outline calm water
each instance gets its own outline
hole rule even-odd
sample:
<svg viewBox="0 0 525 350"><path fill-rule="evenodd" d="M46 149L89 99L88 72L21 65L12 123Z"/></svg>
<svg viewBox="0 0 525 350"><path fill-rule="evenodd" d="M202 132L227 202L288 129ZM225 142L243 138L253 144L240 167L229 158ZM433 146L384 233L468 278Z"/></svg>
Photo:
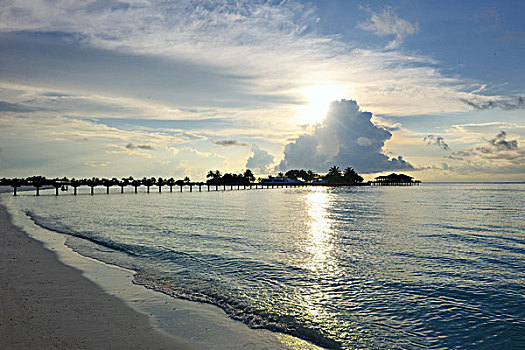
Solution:
<svg viewBox="0 0 525 350"><path fill-rule="evenodd" d="M48 195L39 197L27 192L13 200L40 225L70 235L68 244L84 254L138 270L137 282L173 295L217 304L233 317L252 326L287 332L329 348L410 349L425 348L516 349L525 347L525 184L424 184L419 187L312 188L214 192L89 195Z"/></svg>

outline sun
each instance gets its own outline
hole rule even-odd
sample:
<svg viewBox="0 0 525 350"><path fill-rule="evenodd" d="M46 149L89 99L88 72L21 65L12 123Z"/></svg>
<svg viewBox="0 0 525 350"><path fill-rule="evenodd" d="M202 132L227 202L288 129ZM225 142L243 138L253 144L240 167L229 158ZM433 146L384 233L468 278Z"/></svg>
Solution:
<svg viewBox="0 0 525 350"><path fill-rule="evenodd" d="M337 100L344 98L346 90L343 86L330 84L318 84L306 87L298 92L306 98L307 104L299 106L297 110L297 120L302 124L313 125L322 122L328 111L331 102Z"/></svg>

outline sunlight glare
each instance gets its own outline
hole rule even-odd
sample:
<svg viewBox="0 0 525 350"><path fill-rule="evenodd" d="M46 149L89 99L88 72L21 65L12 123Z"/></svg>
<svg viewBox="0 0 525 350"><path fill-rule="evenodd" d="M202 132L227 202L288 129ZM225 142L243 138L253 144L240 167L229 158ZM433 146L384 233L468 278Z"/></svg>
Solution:
<svg viewBox="0 0 525 350"><path fill-rule="evenodd" d="M345 88L340 85L320 84L306 87L299 92L303 95L308 102L308 104L298 107L297 118L301 124L313 125L321 122L326 116L331 102L344 98L345 98Z"/></svg>
<svg viewBox="0 0 525 350"><path fill-rule="evenodd" d="M328 208L330 205L330 195L324 188L317 188L305 196L308 213L310 219L308 223L309 229L309 243L307 250L311 255L311 260L306 267L313 271L323 271L323 273L329 273L337 270L337 265L331 255L333 248L333 238L332 221L328 216Z"/></svg>

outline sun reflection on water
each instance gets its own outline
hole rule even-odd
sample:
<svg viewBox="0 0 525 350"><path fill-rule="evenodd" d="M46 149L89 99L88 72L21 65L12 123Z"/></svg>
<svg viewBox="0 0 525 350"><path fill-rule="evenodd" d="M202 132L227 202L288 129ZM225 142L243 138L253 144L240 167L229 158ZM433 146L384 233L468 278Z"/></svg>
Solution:
<svg viewBox="0 0 525 350"><path fill-rule="evenodd" d="M315 188L305 196L305 204L307 208L308 218L307 224L309 229L306 242L306 251L311 255L306 266L309 270L325 275L325 274L332 275L336 273L337 265L334 256L333 258L334 242L333 230L332 227L333 221L329 216L329 210L331 197L326 188Z"/></svg>
<svg viewBox="0 0 525 350"><path fill-rule="evenodd" d="M306 292L302 293L299 304L303 310L307 312L312 319L325 324L329 324L335 321L334 315L331 306L331 290L326 288L326 281L337 279L337 276L341 273L337 259L336 252L336 240L334 226L334 221L330 216L330 209L333 204L333 196L327 188L312 188L303 198L307 216L306 221L307 228L304 239L304 248L305 258L303 266L311 272L310 282Z"/></svg>

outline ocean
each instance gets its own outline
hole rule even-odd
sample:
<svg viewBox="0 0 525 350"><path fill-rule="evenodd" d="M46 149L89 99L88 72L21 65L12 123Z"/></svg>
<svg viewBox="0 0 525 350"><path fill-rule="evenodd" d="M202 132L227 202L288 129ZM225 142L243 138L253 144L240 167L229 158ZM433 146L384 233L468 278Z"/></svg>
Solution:
<svg viewBox="0 0 525 350"><path fill-rule="evenodd" d="M325 187L214 191L192 192L135 193L129 187L123 195L117 187L107 196L103 187L92 197L84 187L77 196L62 191L57 198L52 190L42 191L39 198L32 192L23 192L9 200L41 227L67 235L67 244L81 254L137 271L134 282L176 297L218 305L231 317L254 327L290 334L330 349L525 349L525 183L425 183L414 187Z"/></svg>

